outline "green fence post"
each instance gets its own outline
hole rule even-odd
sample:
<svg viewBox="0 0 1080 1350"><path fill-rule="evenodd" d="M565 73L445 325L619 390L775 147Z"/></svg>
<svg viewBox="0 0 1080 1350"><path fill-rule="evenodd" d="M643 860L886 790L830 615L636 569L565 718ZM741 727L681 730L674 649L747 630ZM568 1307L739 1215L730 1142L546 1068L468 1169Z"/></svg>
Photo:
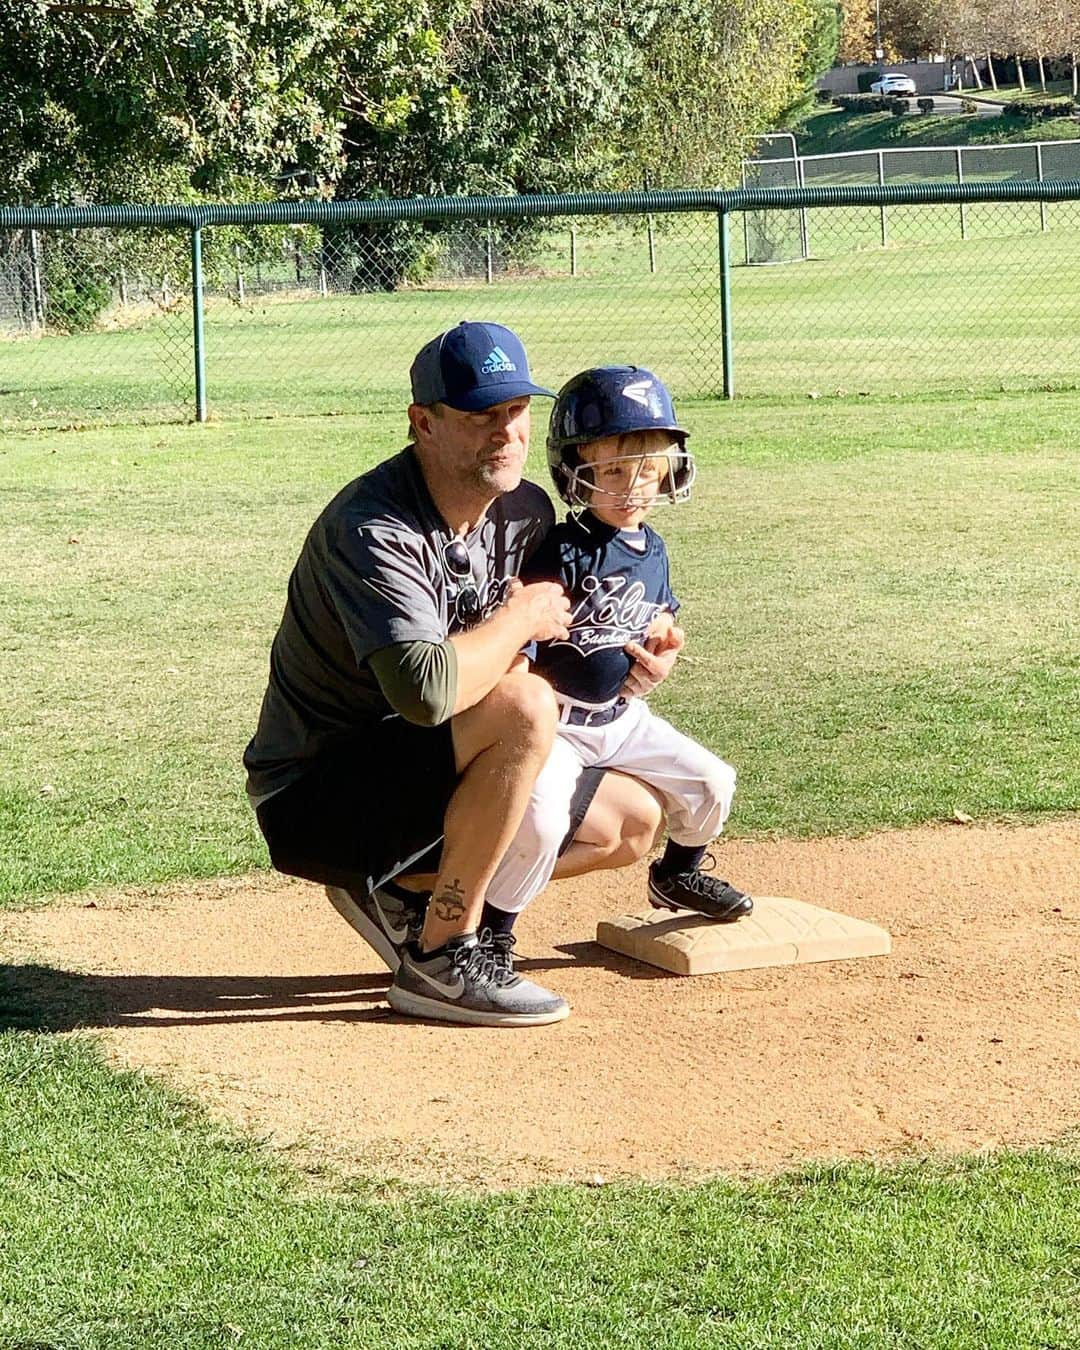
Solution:
<svg viewBox="0 0 1080 1350"><path fill-rule="evenodd" d="M191 228L192 311L193 319L193 342L195 385L195 417L197 422L203 423L207 420L205 372L202 250L201 249L201 230L197 225Z"/></svg>
<svg viewBox="0 0 1080 1350"><path fill-rule="evenodd" d="M732 400L735 394L734 383L730 273L730 212L722 209L718 215L720 286L720 306L722 338L723 384L723 398Z"/></svg>
<svg viewBox="0 0 1080 1350"><path fill-rule="evenodd" d="M957 184L962 186L964 182L963 169L963 148L958 145L955 150L956 170L956 178ZM968 237L966 212L964 203L961 199L959 206L961 233L962 239L966 241Z"/></svg>

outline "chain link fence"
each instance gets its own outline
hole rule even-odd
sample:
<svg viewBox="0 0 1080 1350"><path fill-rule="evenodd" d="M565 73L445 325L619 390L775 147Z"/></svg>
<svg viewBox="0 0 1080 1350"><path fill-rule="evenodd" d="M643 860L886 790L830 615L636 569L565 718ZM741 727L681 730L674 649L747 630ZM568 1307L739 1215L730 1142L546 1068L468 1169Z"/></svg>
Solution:
<svg viewBox="0 0 1080 1350"><path fill-rule="evenodd" d="M797 155L794 136L764 138L774 142L770 156L746 161L743 167L743 187L890 186L952 182L959 184L1080 180L1080 140L937 147L899 147L812 156ZM882 247L903 242L912 234L911 226L924 217L892 211L885 203L865 213L857 227L847 218L818 215L812 247L806 213L745 211L742 261L753 265L800 260L861 247ZM994 233L1001 220L994 212L955 212L950 218L963 240L982 222ZM1012 228L1047 231L1051 221L1045 205L1036 202L1026 216L1012 216ZM916 224L913 242L921 242ZM943 243L946 231L939 231Z"/></svg>
<svg viewBox="0 0 1080 1350"><path fill-rule="evenodd" d="M0 426L13 428L187 419L206 410L216 418L397 410L408 401L407 371L414 354L432 335L464 318L489 318L521 330L540 378L554 386L585 365L626 360L655 367L681 398L735 393L759 396L886 393L1074 384L1080 353L1080 183L1005 177L1000 159L993 182L932 185L876 181L854 186L776 183L735 192L670 192L557 198L414 199L403 203L292 203L200 208L0 208ZM763 241L773 240L773 267L749 266Z"/></svg>

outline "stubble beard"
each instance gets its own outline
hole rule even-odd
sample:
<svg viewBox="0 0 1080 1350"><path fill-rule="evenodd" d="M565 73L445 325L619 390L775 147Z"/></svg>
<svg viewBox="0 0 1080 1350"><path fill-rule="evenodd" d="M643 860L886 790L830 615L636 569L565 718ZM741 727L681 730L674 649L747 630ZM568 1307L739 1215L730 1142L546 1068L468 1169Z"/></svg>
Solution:
<svg viewBox="0 0 1080 1350"><path fill-rule="evenodd" d="M476 466L474 481L478 489L488 492L495 496L499 496L516 489L522 481L524 465L523 458L514 465L503 466L481 463Z"/></svg>

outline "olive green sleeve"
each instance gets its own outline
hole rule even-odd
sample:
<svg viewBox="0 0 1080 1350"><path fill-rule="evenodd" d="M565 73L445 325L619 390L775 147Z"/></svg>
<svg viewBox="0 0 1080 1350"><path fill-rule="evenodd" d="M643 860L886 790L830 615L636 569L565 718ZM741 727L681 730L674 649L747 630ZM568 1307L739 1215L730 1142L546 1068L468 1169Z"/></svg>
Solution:
<svg viewBox="0 0 1080 1350"><path fill-rule="evenodd" d="M417 640L390 645L373 652L368 659L382 692L393 709L407 720L422 726L436 726L448 720L452 714L457 695L457 654L449 640L439 643Z"/></svg>

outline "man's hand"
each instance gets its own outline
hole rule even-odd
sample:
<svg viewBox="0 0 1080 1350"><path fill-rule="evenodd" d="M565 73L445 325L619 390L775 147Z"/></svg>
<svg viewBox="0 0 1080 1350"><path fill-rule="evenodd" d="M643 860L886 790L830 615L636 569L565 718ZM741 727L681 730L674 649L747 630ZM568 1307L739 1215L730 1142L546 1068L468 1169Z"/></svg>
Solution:
<svg viewBox="0 0 1080 1350"><path fill-rule="evenodd" d="M650 629L645 644L627 643L623 649L635 662L619 692L625 698L646 696L669 675L685 642L685 632L674 623L672 616L666 613L659 616Z"/></svg>
<svg viewBox="0 0 1080 1350"><path fill-rule="evenodd" d="M527 630L522 642L564 639L569 636L570 602L562 586L549 582L522 583L518 578L510 584L504 608Z"/></svg>

